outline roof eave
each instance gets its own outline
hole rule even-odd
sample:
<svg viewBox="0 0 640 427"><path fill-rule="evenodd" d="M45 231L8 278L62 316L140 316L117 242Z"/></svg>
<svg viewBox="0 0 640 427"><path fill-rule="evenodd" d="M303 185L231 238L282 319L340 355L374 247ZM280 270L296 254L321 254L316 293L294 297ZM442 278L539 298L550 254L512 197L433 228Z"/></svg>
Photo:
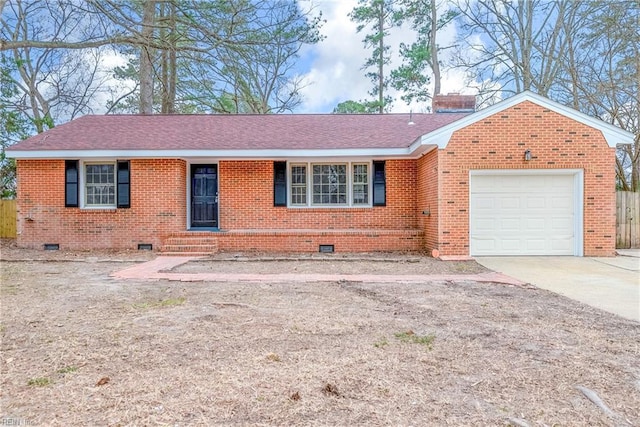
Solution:
<svg viewBox="0 0 640 427"><path fill-rule="evenodd" d="M8 149L6 152L8 157L21 160L30 159L78 159L123 158L132 159L181 158L185 159L196 158L213 158L223 160L255 160L278 159L313 158L323 159L334 158L384 158L389 159L416 158L432 148L414 144L410 147L384 148L327 149L315 149L293 150L289 149L213 150L41 150L35 151L27 150L21 151Z"/></svg>

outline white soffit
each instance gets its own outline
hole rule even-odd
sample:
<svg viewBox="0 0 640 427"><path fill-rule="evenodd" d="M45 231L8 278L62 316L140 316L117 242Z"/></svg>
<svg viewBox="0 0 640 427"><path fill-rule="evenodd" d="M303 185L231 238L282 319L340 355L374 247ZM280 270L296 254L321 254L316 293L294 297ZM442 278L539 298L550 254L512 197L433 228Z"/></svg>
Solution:
<svg viewBox="0 0 640 427"><path fill-rule="evenodd" d="M451 137L454 132L525 101L529 101L540 106L555 112L599 131L601 131L609 146L613 148L619 145L628 145L633 143L635 135L615 126L548 99L529 91L525 91L484 109L483 109L437 130L424 135L419 140L421 145L437 145L439 149L446 148Z"/></svg>

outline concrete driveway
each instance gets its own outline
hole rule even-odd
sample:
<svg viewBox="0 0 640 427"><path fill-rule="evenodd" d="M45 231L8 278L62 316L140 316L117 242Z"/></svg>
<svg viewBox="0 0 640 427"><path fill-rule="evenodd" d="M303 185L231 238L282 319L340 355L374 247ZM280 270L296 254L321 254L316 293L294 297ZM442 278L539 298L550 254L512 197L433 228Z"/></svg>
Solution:
<svg viewBox="0 0 640 427"><path fill-rule="evenodd" d="M621 316L633 320L640 322L640 257L640 251L636 252L631 251L628 255L609 258L581 257L479 257L475 260L485 267L539 287Z"/></svg>

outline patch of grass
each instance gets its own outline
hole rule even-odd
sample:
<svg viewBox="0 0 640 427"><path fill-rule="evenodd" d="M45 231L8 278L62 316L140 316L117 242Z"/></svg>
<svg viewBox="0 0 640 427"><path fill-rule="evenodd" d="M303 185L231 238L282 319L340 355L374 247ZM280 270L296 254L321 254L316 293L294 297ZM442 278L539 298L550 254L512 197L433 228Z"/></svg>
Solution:
<svg viewBox="0 0 640 427"><path fill-rule="evenodd" d="M37 377L39 378L35 378L29 379L29 380L27 384L30 386L40 387L44 387L49 385L52 384L52 380L50 378L46 377Z"/></svg>
<svg viewBox="0 0 640 427"><path fill-rule="evenodd" d="M394 334L396 338L403 342L407 342L419 344L426 346L429 349L431 349L435 338L435 334L430 334L421 336L414 333L414 332L410 330L403 332Z"/></svg>
<svg viewBox="0 0 640 427"><path fill-rule="evenodd" d="M67 366L63 368L62 368L57 371L58 374L64 374L76 372L78 369L77 367L73 366Z"/></svg>
<svg viewBox="0 0 640 427"><path fill-rule="evenodd" d="M280 362L281 360L280 356L274 353L269 353L266 357L267 360L274 362Z"/></svg>
<svg viewBox="0 0 640 427"><path fill-rule="evenodd" d="M15 295L18 293L19 287L16 285L12 285L14 284L9 285L3 284L0 288L0 294L7 295Z"/></svg>
<svg viewBox="0 0 640 427"><path fill-rule="evenodd" d="M379 388L378 391L380 395L387 397L391 396L391 392L389 388Z"/></svg>
<svg viewBox="0 0 640 427"><path fill-rule="evenodd" d="M375 348L381 348L389 344L387 338L385 337L381 337L378 341L373 344Z"/></svg>
<svg viewBox="0 0 640 427"><path fill-rule="evenodd" d="M177 306L184 304L186 302L186 298L182 297L176 298L170 298L163 300L151 302L137 303L133 304L133 307L139 309L147 309L168 307Z"/></svg>

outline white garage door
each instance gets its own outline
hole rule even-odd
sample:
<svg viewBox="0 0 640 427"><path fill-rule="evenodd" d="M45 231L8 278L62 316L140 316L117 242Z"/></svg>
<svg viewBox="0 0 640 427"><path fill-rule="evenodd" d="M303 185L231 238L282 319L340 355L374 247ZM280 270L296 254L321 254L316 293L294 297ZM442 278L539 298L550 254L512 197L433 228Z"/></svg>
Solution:
<svg viewBox="0 0 640 427"><path fill-rule="evenodd" d="M470 252L472 256L517 255L575 255L576 221L574 190L574 175L568 174L560 175L472 174L470 178Z"/></svg>

